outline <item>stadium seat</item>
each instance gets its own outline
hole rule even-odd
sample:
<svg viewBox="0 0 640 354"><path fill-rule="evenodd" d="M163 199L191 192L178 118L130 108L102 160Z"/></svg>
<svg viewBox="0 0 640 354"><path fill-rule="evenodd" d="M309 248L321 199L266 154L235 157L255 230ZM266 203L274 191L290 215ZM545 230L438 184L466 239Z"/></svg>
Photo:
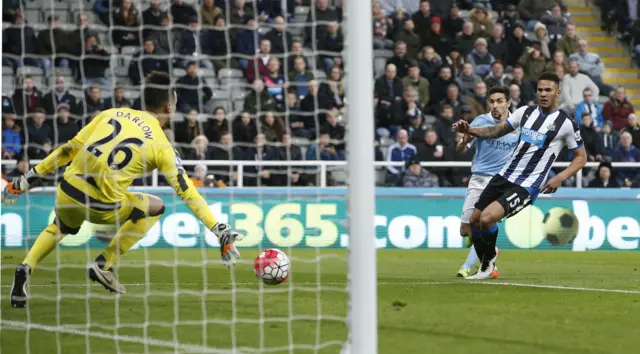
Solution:
<svg viewBox="0 0 640 354"><path fill-rule="evenodd" d="M73 76L72 70L70 68L58 67L53 67L48 71L48 75L54 77L58 76L71 77Z"/></svg>
<svg viewBox="0 0 640 354"><path fill-rule="evenodd" d="M172 76L177 79L178 79L186 75L186 70L181 68L174 68L172 72Z"/></svg>
<svg viewBox="0 0 640 354"><path fill-rule="evenodd" d="M121 48L120 53L123 55L133 56L140 52L140 47L134 46L125 46Z"/></svg>
<svg viewBox="0 0 640 354"><path fill-rule="evenodd" d="M42 23L41 11L38 9L28 9L28 7L25 11L25 19L27 23L34 23L32 24L38 23Z"/></svg>
<svg viewBox="0 0 640 354"><path fill-rule="evenodd" d="M200 68L198 74L200 77L207 78L215 78L216 76L215 71L210 69L202 68Z"/></svg>
<svg viewBox="0 0 640 354"><path fill-rule="evenodd" d="M47 81L45 77L43 76L32 76L32 79L35 87L42 91L46 90L47 86Z"/></svg>
<svg viewBox="0 0 640 354"><path fill-rule="evenodd" d="M13 70L13 68L9 66L3 66L2 68L2 72L3 76L12 76L14 75Z"/></svg>
<svg viewBox="0 0 640 354"><path fill-rule="evenodd" d="M218 77L219 79L228 78L243 78L244 76L243 72L241 70L237 69L220 69L218 72Z"/></svg>
<svg viewBox="0 0 640 354"><path fill-rule="evenodd" d="M41 68L32 66L21 66L23 67L19 67L16 71L16 76L22 76L26 75L33 76L43 76L44 74L43 70Z"/></svg>
<svg viewBox="0 0 640 354"><path fill-rule="evenodd" d="M66 23L70 22L70 15L69 8L67 3L60 2L46 1L43 8L43 20L46 21L49 16L58 16L60 23Z"/></svg>
<svg viewBox="0 0 640 354"><path fill-rule="evenodd" d="M141 94L140 90L125 90L125 98L133 102L139 98Z"/></svg>
<svg viewBox="0 0 640 354"><path fill-rule="evenodd" d="M232 92L232 94L233 110L238 111L243 109L246 96L246 92L242 91L241 91Z"/></svg>
<svg viewBox="0 0 640 354"><path fill-rule="evenodd" d="M2 93L6 95L12 95L14 90L15 90L14 79L11 77L3 77L2 84Z"/></svg>
<svg viewBox="0 0 640 354"><path fill-rule="evenodd" d="M323 71L317 70L313 70L313 72L315 79L318 83L322 83L322 82L326 81L327 77L326 73Z"/></svg>

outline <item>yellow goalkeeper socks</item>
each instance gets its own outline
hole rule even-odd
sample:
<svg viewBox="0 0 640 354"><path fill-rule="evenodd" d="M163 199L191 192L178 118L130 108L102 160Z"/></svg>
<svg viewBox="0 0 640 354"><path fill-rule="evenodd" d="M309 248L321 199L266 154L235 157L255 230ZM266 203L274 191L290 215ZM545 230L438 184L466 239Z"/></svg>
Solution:
<svg viewBox="0 0 640 354"><path fill-rule="evenodd" d="M104 271L110 269L115 263L120 255L126 252L142 238L146 235L147 231L161 218L161 215L135 220L129 220L124 223L118 232L111 241L107 248L101 253L107 261L103 267Z"/></svg>
<svg viewBox="0 0 640 354"><path fill-rule="evenodd" d="M32 271L33 271L40 261L46 257L56 246L60 242L64 236L59 231L57 224L51 224L45 228L38 237L25 258L22 263L29 265Z"/></svg>

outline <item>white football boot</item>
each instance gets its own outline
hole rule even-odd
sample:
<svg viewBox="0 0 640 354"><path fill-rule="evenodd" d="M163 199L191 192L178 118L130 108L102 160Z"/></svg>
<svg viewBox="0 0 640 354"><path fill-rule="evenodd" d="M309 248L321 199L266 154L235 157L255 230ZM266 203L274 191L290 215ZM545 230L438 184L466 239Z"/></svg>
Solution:
<svg viewBox="0 0 640 354"><path fill-rule="evenodd" d="M464 278L470 280L477 280L494 279L498 277L498 272L496 266L496 262L498 255L497 251L495 255L486 265L483 261L480 267L476 273L472 275Z"/></svg>
<svg viewBox="0 0 640 354"><path fill-rule="evenodd" d="M126 289L123 285L119 283L112 269L106 270L106 271L101 268L97 262L92 262L87 268L87 273L90 280L97 282L104 286L107 290L121 294L126 293Z"/></svg>

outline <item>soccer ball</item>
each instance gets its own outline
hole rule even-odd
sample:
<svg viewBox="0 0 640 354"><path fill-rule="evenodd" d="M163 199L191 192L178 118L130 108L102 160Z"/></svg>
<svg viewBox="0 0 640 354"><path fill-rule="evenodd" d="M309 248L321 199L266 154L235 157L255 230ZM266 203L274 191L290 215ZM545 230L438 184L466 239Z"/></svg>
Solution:
<svg viewBox="0 0 640 354"><path fill-rule="evenodd" d="M263 281L266 285L275 285L283 283L288 277L290 273L290 261L285 253L277 249L267 249L259 254L254 263L254 269L257 277Z"/></svg>
<svg viewBox="0 0 640 354"><path fill-rule="evenodd" d="M575 214L569 209L561 207L555 207L550 209L545 215L543 221L543 232L549 243L555 246L563 246L572 243L577 235L579 227L579 221Z"/></svg>

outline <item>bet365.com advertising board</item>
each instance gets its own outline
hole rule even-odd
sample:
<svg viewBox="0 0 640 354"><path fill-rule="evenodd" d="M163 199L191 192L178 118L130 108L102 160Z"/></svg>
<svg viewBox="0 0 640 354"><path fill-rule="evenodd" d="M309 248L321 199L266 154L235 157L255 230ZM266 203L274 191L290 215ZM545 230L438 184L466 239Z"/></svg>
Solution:
<svg viewBox="0 0 640 354"><path fill-rule="evenodd" d="M506 249L570 249L575 251L598 250L640 250L640 189L570 189L564 188L551 197L541 196L535 205L527 208L514 217L500 224L499 247ZM274 188L260 189L245 188L241 189L205 189L201 191L217 219L229 223L246 236L237 246L244 247L344 248L348 246L346 190L341 188ZM376 190L376 215L374 219L376 244L381 249L454 249L463 247L463 241L459 234L460 216L465 190L459 188L421 189L381 188ZM216 237L199 222L183 202L168 189L139 189L138 191L160 196L166 203L166 212L162 218L135 247L177 247L186 248L218 246ZM27 248L43 228L53 220L54 191L52 189L31 194L16 205L2 207L1 222L2 248ZM564 207L573 211L578 218L580 226L575 242L565 247L554 247L546 240L542 230L542 222L545 214L551 207ZM78 234L65 237L62 247L105 247L102 242L92 237L99 227L86 223Z"/></svg>

